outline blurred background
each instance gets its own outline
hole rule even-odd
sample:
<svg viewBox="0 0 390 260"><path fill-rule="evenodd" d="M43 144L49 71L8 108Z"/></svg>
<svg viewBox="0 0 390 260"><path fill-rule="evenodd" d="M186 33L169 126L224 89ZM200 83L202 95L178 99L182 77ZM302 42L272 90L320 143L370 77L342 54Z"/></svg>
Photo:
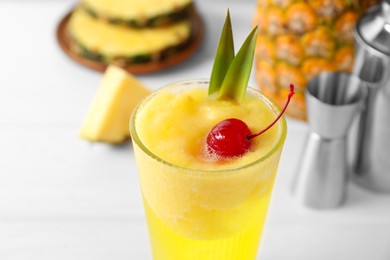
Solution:
<svg viewBox="0 0 390 260"><path fill-rule="evenodd" d="M59 259L118 259L151 259L151 256L134 158L130 143L117 146L101 143L90 143L79 138L78 131L102 77L102 73L77 63L61 48L56 35L60 21L77 5L79 1L51 0L0 0L0 233L0 260ZM292 260L326 259L383 260L390 259L390 196L365 190L352 182L348 182L347 199L341 207L329 210L314 210L298 204L290 192L291 185L309 129L306 119L304 93L307 81L322 70L340 70L326 66L341 64L336 52L342 50L348 55L353 52L349 44L352 39L329 39L335 35L325 33L339 25L341 35L347 35L363 10L343 6L347 1L299 1L302 5L297 7L297 17L288 34L290 38L277 38L279 29L286 30L288 1L224 0L194 0L204 26L204 37L193 54L180 63L162 70L135 76L152 90L179 80L209 77L227 7L231 12L236 45L239 47L254 24L259 24L261 28L253 71L249 85L262 86L266 94L277 100L284 93L281 84L288 79L299 82L295 113L288 118L289 131L281 162L265 230L262 239L258 259L267 260L287 259ZM331 9L324 8L324 18L311 14L303 15L309 3L313 6L322 2L341 3L334 17ZM352 22L346 25L336 21L347 12ZM304 72L301 63L312 58L307 67L316 71ZM334 27L310 24L320 20L328 22ZM307 45L295 42L307 39ZM310 53L301 54L311 45ZM345 71L351 70L351 64L346 64ZM279 76L276 67L283 71Z"/></svg>

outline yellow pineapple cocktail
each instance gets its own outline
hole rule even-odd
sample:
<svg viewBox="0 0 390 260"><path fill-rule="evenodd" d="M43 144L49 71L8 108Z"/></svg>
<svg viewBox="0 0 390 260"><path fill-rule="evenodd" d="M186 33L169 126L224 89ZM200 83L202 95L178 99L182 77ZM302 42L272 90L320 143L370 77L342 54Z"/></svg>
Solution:
<svg viewBox="0 0 390 260"><path fill-rule="evenodd" d="M223 259L251 260L255 258L271 194L280 156L286 135L286 123L283 117L271 129L260 136L253 139L251 149L242 156L228 159L215 158L206 148L205 139L210 130L220 121L234 117L246 122L253 132L258 132L275 119L279 110L256 90L249 87L242 101L238 102L231 99L211 98L206 93L210 83L206 80L194 80L176 83L160 89L140 103L134 112L130 123L130 127L149 229L154 260L179 260L196 259L200 260Z"/></svg>

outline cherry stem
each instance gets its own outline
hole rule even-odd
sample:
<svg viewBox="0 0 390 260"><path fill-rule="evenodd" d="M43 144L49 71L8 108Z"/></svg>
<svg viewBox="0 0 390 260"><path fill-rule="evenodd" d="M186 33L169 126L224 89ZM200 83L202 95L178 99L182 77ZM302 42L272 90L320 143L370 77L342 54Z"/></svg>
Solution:
<svg viewBox="0 0 390 260"><path fill-rule="evenodd" d="M294 85L292 84L290 84L290 91L287 98L287 101L284 107L276 119L268 126L266 128L255 134L250 135L246 137L248 141L249 140L252 139L262 134L267 131L279 120L286 110L291 99L294 94L295 94L294 89Z"/></svg>

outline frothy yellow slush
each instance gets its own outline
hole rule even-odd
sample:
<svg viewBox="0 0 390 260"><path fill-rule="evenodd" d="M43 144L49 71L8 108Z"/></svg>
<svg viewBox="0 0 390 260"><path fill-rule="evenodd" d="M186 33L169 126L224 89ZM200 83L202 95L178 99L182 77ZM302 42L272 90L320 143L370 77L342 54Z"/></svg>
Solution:
<svg viewBox="0 0 390 260"><path fill-rule="evenodd" d="M205 80L191 80L177 83L161 88L140 103L134 112L130 124L130 128L148 224L154 260L246 260L255 259L259 242L286 133L286 124L283 118L267 132L253 139L251 149L242 156L228 159L215 158L206 148L206 136L217 123L229 118L238 118L245 122L254 133L263 129L278 116L279 109L254 89L248 88L245 97L240 103L226 99L216 99L208 96L207 91L209 82Z"/></svg>

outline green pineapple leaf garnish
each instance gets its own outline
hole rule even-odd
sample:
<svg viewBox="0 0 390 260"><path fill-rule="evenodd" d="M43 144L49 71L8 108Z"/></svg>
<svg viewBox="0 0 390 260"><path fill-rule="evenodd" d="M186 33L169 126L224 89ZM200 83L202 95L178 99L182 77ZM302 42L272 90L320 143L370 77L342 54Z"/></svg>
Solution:
<svg viewBox="0 0 390 260"><path fill-rule="evenodd" d="M209 96L213 95L214 93L218 93L217 97L220 99L226 98L235 100L239 102L241 101L245 94L252 68L256 43L258 30L256 26L248 36L244 42L236 56L234 56L233 40L233 36L231 28L230 15L228 11L225 21L213 67L212 74L210 79Z"/></svg>
<svg viewBox="0 0 390 260"><path fill-rule="evenodd" d="M229 98L237 100L239 102L241 101L245 94L247 86L251 72L252 67L257 36L257 27L255 27L246 39L244 43L230 65L228 70L222 83L219 93L219 98Z"/></svg>
<svg viewBox="0 0 390 260"><path fill-rule="evenodd" d="M212 95L220 90L223 81L230 65L234 57L234 46L233 39L232 28L229 10L228 10L223 28L220 39L217 51L215 58L211 76L209 88L208 92L209 96Z"/></svg>

